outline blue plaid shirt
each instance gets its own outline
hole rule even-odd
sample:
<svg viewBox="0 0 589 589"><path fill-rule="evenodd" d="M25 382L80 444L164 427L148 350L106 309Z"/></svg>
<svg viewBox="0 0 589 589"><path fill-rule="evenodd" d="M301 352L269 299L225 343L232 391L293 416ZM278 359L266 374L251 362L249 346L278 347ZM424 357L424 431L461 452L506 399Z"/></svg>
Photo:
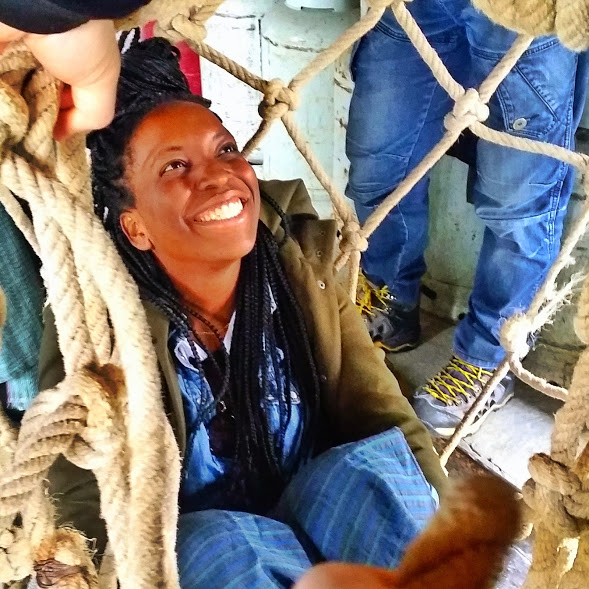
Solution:
<svg viewBox="0 0 589 589"><path fill-rule="evenodd" d="M198 505L199 509L230 507L223 504L228 489L224 483L233 459L216 456L211 449L209 425L216 412L213 394L204 374L195 365L194 357L190 344L176 327L170 330L169 347L174 361L185 410L187 430L187 446L184 463L180 501L181 506L193 506ZM268 391L265 404L271 431L278 436L281 420L279 399L285 395L285 377L281 369L284 361L284 353L280 348L270 349L270 345L265 347L266 368ZM294 460L299 446L301 424L300 407L300 397L295 384L291 384L290 394L292 405L291 416L286 428L282 461L286 471ZM235 314L231 321L223 343L230 350ZM200 347L195 346L200 359L203 360L208 356Z"/></svg>

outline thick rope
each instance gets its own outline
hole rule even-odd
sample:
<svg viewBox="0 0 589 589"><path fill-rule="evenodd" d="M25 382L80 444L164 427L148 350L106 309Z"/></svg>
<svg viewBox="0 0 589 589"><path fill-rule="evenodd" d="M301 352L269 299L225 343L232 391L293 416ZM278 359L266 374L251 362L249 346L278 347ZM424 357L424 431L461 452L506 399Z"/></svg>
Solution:
<svg viewBox="0 0 589 589"><path fill-rule="evenodd" d="M12 107L14 117L8 112L5 121L17 121L14 127L3 126L5 144L19 144L19 154L27 153L27 159L5 148L0 166L0 176L6 187L30 203L39 244L48 294L55 315L65 368L69 378L76 378L86 366L98 360L103 363L110 351L110 332L107 319L111 322L125 373L127 394L119 398L125 429L110 443L122 444L120 452L112 451L104 468L100 464L80 462L81 466L94 468L101 487L102 509L117 559L117 573L122 587L152 587L160 582L167 587L177 587L177 574L174 553L177 501L174 491L179 485L179 460L172 431L163 411L158 373L148 328L137 290L99 220L92 214L87 168L72 170L68 165L79 165L84 160L82 143L56 150L51 138L58 87L41 71L29 75L35 65L27 54L17 48L10 53L4 70L18 88L16 72L29 82L23 92L30 106L6 83L1 85L4 96L3 108ZM30 134L25 136L26 127L19 116L22 111L31 117ZM30 537L38 527L23 527ZM9 513L3 522L10 527L13 514ZM61 177L73 188L70 192L60 181ZM24 442L19 436L15 457ZM82 151L82 157L71 158L75 150ZM131 340L122 336L131 332L136 336ZM11 502L6 496L1 504L10 506ZM112 433L105 429L103 433L109 440ZM132 402L134 410L129 413L127 404ZM80 460L75 452L71 460Z"/></svg>
<svg viewBox="0 0 589 589"><path fill-rule="evenodd" d="M511 1L495 3L505 19L514 14L523 25L515 28L522 33L478 89L465 89L454 80L402 2L393 2L391 7L397 19L437 80L455 102L454 108L444 119L446 132L438 144L377 208L362 227L319 163L295 122L294 112L298 105L298 91L317 73L328 65L359 37L354 33L367 30L380 19L385 2L373 2L367 15L318 56L286 85L278 80L266 82L204 45L200 33L193 45L201 54L262 93L264 97L260 106L262 121L258 130L246 145L245 152L249 153L263 140L274 121L280 119L299 150L330 197L342 228L341 252L336 264L337 271L350 262L350 294L354 297L361 251L366 250L368 238L392 209L436 163L464 130L469 128L482 139L504 146L559 159L584 171L589 169L587 156L556 146L515 136L488 128L483 124L489 113L487 102L531 43L533 35L555 32L570 46L579 46L587 40L586 12L588 4L581 6L577 3L554 2L554 12L547 1ZM507 353L505 361L499 366L441 456L444 464L498 384L510 370L527 383L542 392L566 401L565 407L570 414L575 406L575 400L566 390L551 384L524 369L520 361L528 351L529 336L539 330L570 297L578 279L574 278L559 290L555 284L562 269L571 263L572 249L586 230L587 220L584 213L576 222L543 285L536 295L528 311L507 321L502 330L502 341ZM529 586L557 587L557 583L573 561L574 553L570 543L540 524L535 547L534 564L530 573ZM578 565L562 578L565 589L577 588L572 579L586 579ZM579 555L588 553L587 536L581 536ZM570 449L572 440L581 433L576 428L565 446ZM542 505L558 509L555 504L544 497ZM526 5L527 12L515 9L515 4ZM536 585L539 571L545 585ZM570 7L573 3L578 10L575 14ZM551 17L555 25L545 24ZM479 0L479 5L491 3Z"/></svg>
<svg viewBox="0 0 589 589"><path fill-rule="evenodd" d="M60 454L64 454L71 460L78 464L86 462L83 467L92 467L97 473L101 472L100 463L106 465L107 485L101 485L101 491L110 496L108 487L116 487L121 477L116 475L116 466L120 453L108 439L123 440L122 432L113 431L115 421L109 401L103 396L104 377L87 372L82 372L65 380L57 388L40 393L23 419L11 468L3 473L0 483L0 520L4 528L11 526L20 511L23 519L22 541L11 545L12 552L11 557L19 562L44 561L36 552L56 533L53 527L53 515L44 496L43 483L49 468ZM125 505L125 497L118 497L115 505L109 507L119 509ZM110 403L116 402L116 390L112 389ZM87 550L84 543L80 544L83 555ZM24 577L31 572L23 567ZM57 542L56 550L65 550ZM75 391L82 392L82 397L78 396ZM0 582L6 582L10 579L2 578Z"/></svg>
<svg viewBox="0 0 589 589"><path fill-rule="evenodd" d="M589 46L589 6L585 0L473 0L473 4L483 11L494 21L510 29L533 36L539 36L552 34L557 35L563 44L576 51L586 50Z"/></svg>
<svg viewBox="0 0 589 589"><path fill-rule="evenodd" d="M41 72L32 76L21 97L22 81L37 66L29 55L16 49L4 56L0 66L0 116L6 123L0 130L4 150L0 170L0 179L11 191L30 202L34 229L12 199L1 197L43 259L43 274L56 318L68 383L81 379L86 401L80 392L62 392L49 403L44 395L31 409L18 441L9 425L0 420L0 431L14 451L12 468L1 480L7 487L0 513L6 534L0 530L0 547L22 545L21 569L32 563L31 551L52 528L52 515L42 502L39 465L51 465L56 435L71 460L96 472L119 579L123 587L178 586L173 553L179 466L173 435L161 408L158 376L152 351L145 348L149 333L136 291L98 220L92 215L87 172L80 144L72 143L56 149L51 137L58 88ZM478 89L465 89L453 79L401 0L394 1L390 7L427 65L456 104L444 121L446 132L440 142L383 202L362 227L318 161L294 120L301 89L379 21L389 0L372 0L368 13L287 83L261 79L205 44L205 23L221 2L217 1L162 0L152 2L125 21L126 26L157 20L156 33L175 41L186 39L202 55L262 93L260 128L244 148L247 153L262 141L274 121L279 119L331 198L342 232L337 270L349 261L349 294L355 293L361 251L366 249L369 237L388 213L436 163L467 127L483 139L508 147L557 158L586 171L589 158L562 148L486 128L489 99L530 43L532 35L554 32L570 47L586 46L588 37L587 3L580 0L504 0L500 2L475 1L496 19L516 19L521 36ZM575 280L558 290L555 283L562 269L571 262L572 249L586 229L589 213L585 212L574 226L545 282L526 313L506 322L501 336L508 356L496 371L442 455L444 462L499 381L510 369L535 388L567 401L557 416L551 457L544 468L537 460L531 468L535 482L526 493L538 527L535 557L530 578L548 585L529 585L573 589L586 572L589 539L579 517L587 519L585 491L589 450L577 447L584 428L588 427L583 387L576 384L587 377L584 360L578 364L569 393L530 374L521 365L530 333L536 332L570 296ZM84 382L85 366L106 364L112 356L110 320L125 378L117 384L113 402L108 382L100 382L100 370ZM23 499L10 484L26 495L28 507L21 511L24 527L10 531ZM578 325L584 325L589 314L588 293L580 310ZM78 441L89 436L102 451L97 454ZM94 405L104 408L100 421L91 417ZM132 342L125 338L131 326L136 336ZM18 154L5 147L20 144ZM128 376L141 367L134 379ZM74 568L80 563L64 562Z"/></svg>

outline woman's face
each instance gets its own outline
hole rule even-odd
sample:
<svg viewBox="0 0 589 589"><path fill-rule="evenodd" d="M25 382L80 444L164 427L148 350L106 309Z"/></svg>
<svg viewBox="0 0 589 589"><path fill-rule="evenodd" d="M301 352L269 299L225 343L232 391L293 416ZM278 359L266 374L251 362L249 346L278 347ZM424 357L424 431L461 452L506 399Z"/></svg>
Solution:
<svg viewBox="0 0 589 589"><path fill-rule="evenodd" d="M177 269L185 269L187 263L212 266L240 260L252 249L255 242L260 206L259 185L253 169L238 150L234 139L213 113L199 104L187 102L174 102L160 106L147 115L134 132L128 146L125 174L128 185L135 198L134 207L122 213L120 220L122 228L133 245L140 250L152 250L166 271L172 273Z"/></svg>

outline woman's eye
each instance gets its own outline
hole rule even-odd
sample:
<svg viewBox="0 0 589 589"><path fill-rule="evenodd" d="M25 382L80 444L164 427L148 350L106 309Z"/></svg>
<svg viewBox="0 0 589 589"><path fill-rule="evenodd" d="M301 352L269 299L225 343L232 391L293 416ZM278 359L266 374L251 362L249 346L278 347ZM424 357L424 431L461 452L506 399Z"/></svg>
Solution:
<svg viewBox="0 0 589 589"><path fill-rule="evenodd" d="M221 149L222 154L223 153L227 153L236 152L238 151L238 146L234 143L227 143L229 144L225 144Z"/></svg>
<svg viewBox="0 0 589 589"><path fill-rule="evenodd" d="M162 169L161 174L162 175L171 171L181 168L183 168L187 166L186 162L185 162L181 160L175 160L171 162L170 162Z"/></svg>

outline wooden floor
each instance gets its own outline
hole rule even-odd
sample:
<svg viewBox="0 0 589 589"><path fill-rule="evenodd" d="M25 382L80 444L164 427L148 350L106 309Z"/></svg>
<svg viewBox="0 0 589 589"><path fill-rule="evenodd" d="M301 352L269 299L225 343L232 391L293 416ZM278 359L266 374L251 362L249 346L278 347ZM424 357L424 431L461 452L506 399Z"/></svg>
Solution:
<svg viewBox="0 0 589 589"><path fill-rule="evenodd" d="M504 569L496 584L496 589L519 589L522 585L524 581L531 562L531 544L530 540L525 540L513 546L510 550L506 559ZM499 475L489 470L474 460L459 448L452 455L448 462L447 467L450 478L467 476L474 474L492 474L494 477ZM436 450L440 451L443 447L444 443L440 441L435 441Z"/></svg>

